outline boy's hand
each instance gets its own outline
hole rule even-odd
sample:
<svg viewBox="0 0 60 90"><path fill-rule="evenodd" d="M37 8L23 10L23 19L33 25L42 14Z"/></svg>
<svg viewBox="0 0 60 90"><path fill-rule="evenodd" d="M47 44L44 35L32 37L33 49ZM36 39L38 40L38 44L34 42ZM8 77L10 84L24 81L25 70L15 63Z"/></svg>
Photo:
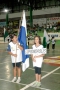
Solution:
<svg viewBox="0 0 60 90"><path fill-rule="evenodd" d="M23 48L20 44L19 46L19 42L17 40L17 45L20 50L23 50Z"/></svg>
<svg viewBox="0 0 60 90"><path fill-rule="evenodd" d="M20 45L19 44L17 40L17 43L18 49Z"/></svg>
<svg viewBox="0 0 60 90"><path fill-rule="evenodd" d="M19 42L17 40L17 45L19 45Z"/></svg>

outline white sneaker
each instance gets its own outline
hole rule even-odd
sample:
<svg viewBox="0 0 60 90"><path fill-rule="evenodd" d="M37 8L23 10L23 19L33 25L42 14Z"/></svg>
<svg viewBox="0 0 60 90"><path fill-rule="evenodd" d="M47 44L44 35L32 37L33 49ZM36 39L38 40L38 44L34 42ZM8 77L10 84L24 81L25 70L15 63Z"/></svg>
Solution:
<svg viewBox="0 0 60 90"><path fill-rule="evenodd" d="M21 79L17 79L16 83L20 83Z"/></svg>
<svg viewBox="0 0 60 90"><path fill-rule="evenodd" d="M36 87L40 87L41 86L41 82L38 82L36 86Z"/></svg>
<svg viewBox="0 0 60 90"><path fill-rule="evenodd" d="M15 82L16 80L16 78L14 78L13 77L12 82Z"/></svg>

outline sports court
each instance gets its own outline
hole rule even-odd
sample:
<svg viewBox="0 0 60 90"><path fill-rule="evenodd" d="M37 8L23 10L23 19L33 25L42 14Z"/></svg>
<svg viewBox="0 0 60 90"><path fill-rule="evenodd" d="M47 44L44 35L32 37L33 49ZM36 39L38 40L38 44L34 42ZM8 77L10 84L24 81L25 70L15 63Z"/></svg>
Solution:
<svg viewBox="0 0 60 90"><path fill-rule="evenodd" d="M60 0L0 0L0 90L60 90ZM47 44L49 45L50 43L50 47L48 51L47 49L47 53L44 57L42 68L42 71L41 76L42 74L41 81L41 87L39 87L37 88L32 86L35 81L35 70L34 70L31 57L29 57L30 66L29 67L24 73L23 71L21 77L21 81L20 83L12 82L13 76L13 68L10 55L8 54L7 49L8 44L11 40L12 42L14 41L11 35L14 34L16 34L18 36L19 40L18 41L16 37L16 42L12 44L16 44L17 42L18 46L15 50L16 52L16 53L9 53L13 55L11 56L17 57L17 52L18 49L22 50L20 46L19 45L21 45L25 48L23 49L27 49L27 46L29 45L30 50L35 36L37 35L41 37L42 40L41 41L43 42L45 37L45 42L41 44L46 48ZM55 50L52 50L52 44L56 45ZM21 54L18 53L19 58L20 56L19 61L21 58ZM46 35L42 34L44 33L45 30L47 33ZM18 75L18 77L20 81L20 75ZM26 59L27 58L24 58L24 62ZM40 64L38 61L39 66L40 68ZM14 75L14 79L15 77L17 75ZM9 51L11 51L10 49L9 47ZM39 57L41 56L37 56L35 57ZM19 42L21 44L18 44ZM25 42L25 47L24 45ZM40 83L39 81L38 84ZM27 43L28 45L26 45ZM36 81L38 81L37 79ZM39 41L40 43L40 40ZM14 49L13 50L14 52ZM23 62L23 59L22 60Z"/></svg>
<svg viewBox="0 0 60 90"><path fill-rule="evenodd" d="M8 55L6 48L7 50L7 44L0 44L0 90L60 90L60 67L57 65L51 65L43 63L42 70L42 81L41 79L42 84L40 88L38 88L32 87L32 83L34 82L35 78L34 68L32 66L32 61L30 57L30 67L24 72L22 72L21 81L19 84L15 83L12 83L11 81L13 77L12 66L11 62L10 55ZM60 54L59 45L56 44L56 50L54 51L52 51L51 46L50 44L50 49L51 50L47 51L47 53L44 58L55 56L59 56Z"/></svg>

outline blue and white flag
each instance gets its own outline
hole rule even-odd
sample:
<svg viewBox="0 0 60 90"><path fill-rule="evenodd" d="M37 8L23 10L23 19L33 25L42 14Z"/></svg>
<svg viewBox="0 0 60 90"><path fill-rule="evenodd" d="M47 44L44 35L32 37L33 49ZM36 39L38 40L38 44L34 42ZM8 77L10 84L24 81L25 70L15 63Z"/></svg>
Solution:
<svg viewBox="0 0 60 90"><path fill-rule="evenodd" d="M29 66L29 56L27 55L25 55L25 49L28 49L27 42L27 36L26 38L27 34L26 22L25 11L23 9L23 11L22 24L20 28L20 31L18 36L18 40L23 47L22 54L22 71L25 71Z"/></svg>

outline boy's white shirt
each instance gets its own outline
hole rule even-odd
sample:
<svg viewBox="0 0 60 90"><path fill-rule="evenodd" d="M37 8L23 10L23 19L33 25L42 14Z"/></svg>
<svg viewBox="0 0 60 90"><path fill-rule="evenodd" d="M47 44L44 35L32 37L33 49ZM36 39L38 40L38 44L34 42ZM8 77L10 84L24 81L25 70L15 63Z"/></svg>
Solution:
<svg viewBox="0 0 60 90"><path fill-rule="evenodd" d="M10 42L9 45L10 45L11 51L13 54L17 54L17 57L15 57L11 55L12 64L13 63L15 63L23 61L22 60L22 51L18 48L19 47L15 45L18 45L13 43L13 42ZM20 44L20 43L19 42L19 44Z"/></svg>
<svg viewBox="0 0 60 90"><path fill-rule="evenodd" d="M36 67L34 66L39 67L41 68L42 67L43 57L38 57L40 58L35 58L36 62L33 61L33 67ZM43 49L43 45L41 45L37 47L34 45L31 47L34 49ZM37 53L33 54L33 56L37 56L42 54L44 53L35 54Z"/></svg>
<svg viewBox="0 0 60 90"><path fill-rule="evenodd" d="M55 39L52 39L52 44L55 44Z"/></svg>

